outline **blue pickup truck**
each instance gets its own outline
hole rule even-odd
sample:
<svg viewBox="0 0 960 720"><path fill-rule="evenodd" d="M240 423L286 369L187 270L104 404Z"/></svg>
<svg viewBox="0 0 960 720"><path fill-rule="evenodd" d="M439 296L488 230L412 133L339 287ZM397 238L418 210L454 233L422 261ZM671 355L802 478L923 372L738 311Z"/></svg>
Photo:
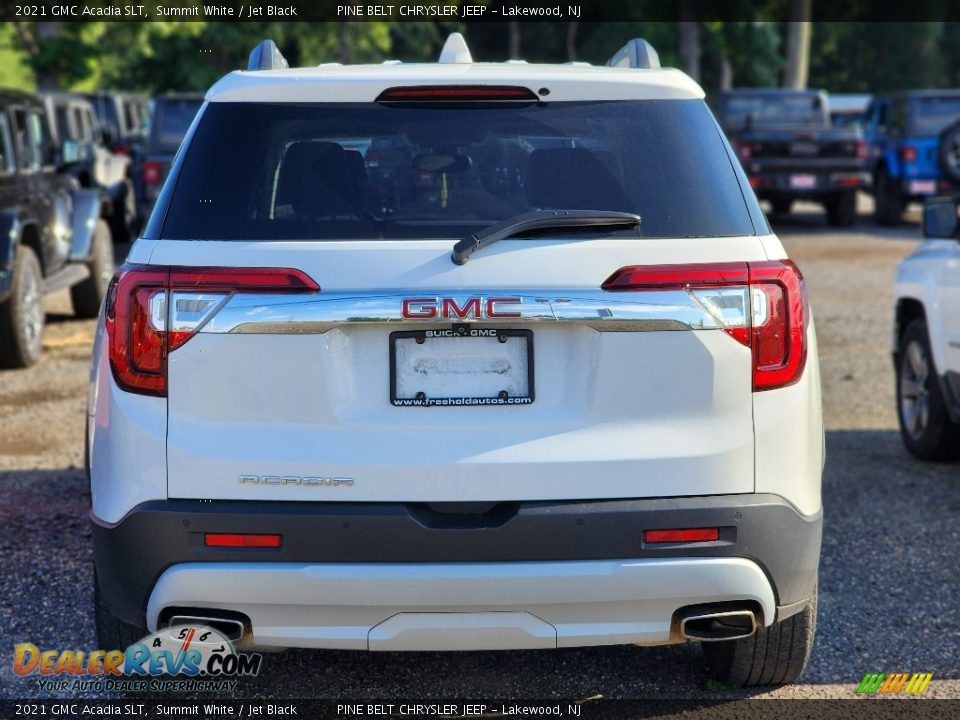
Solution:
<svg viewBox="0 0 960 720"><path fill-rule="evenodd" d="M865 121L865 134L869 145L867 169L873 177L872 188L876 206L875 219L880 225L894 225L899 222L908 203L947 191L960 189L960 90L940 90L908 91L875 98L867 110Z"/></svg>

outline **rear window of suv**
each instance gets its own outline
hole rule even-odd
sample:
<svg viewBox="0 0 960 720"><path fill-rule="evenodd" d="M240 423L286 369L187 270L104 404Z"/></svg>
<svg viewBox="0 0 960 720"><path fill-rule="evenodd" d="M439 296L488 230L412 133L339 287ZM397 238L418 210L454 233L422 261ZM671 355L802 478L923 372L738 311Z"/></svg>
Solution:
<svg viewBox="0 0 960 720"><path fill-rule="evenodd" d="M183 157L159 236L172 239L311 240L364 239L458 238L516 214L538 209L616 210L641 215L640 234L649 237L751 236L755 232L747 202L756 202L751 194L744 195L722 138L706 105L700 100L649 100L505 105L440 105L217 103L209 103Z"/></svg>

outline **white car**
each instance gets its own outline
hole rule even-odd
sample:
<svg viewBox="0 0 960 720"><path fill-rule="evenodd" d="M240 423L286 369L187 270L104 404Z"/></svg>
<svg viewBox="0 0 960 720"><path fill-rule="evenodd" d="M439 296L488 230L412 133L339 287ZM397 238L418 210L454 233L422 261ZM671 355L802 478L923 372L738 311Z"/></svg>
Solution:
<svg viewBox="0 0 960 720"><path fill-rule="evenodd" d="M895 315L893 345L899 421L902 439L907 449L918 458L929 460L954 460L960 457L960 241L958 231L958 207L956 198L938 198L927 202L924 211L924 240L913 253L898 264L895 287Z"/></svg>
<svg viewBox="0 0 960 720"><path fill-rule="evenodd" d="M821 531L822 421L816 341L802 277L771 230L698 85L680 71L662 68L651 46L635 40L606 67L473 62L461 36L453 35L437 63L291 68L268 40L251 54L251 70L230 73L210 89L174 164L149 223L113 283L97 336L90 397L88 443L95 541L98 629L103 647L123 646L149 631L198 618L247 646L388 650L489 650L702 641L712 673L729 684L790 683L803 669L812 645Z"/></svg>

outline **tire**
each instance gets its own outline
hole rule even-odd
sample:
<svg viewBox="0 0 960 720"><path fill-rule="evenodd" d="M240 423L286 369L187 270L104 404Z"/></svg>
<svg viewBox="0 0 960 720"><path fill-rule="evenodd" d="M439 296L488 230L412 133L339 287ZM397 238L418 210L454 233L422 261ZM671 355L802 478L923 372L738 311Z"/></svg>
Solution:
<svg viewBox="0 0 960 720"><path fill-rule="evenodd" d="M71 294L75 315L80 318L97 318L100 306L106 294L114 272L113 244L110 229L104 220L100 219L97 223L92 241L91 258L87 265L90 271L90 277L71 288Z"/></svg>
<svg viewBox="0 0 960 720"><path fill-rule="evenodd" d="M891 179L885 169L880 169L874 179L875 215L875 222L882 226L895 226L901 221L903 212L905 208L905 202L902 191L895 181Z"/></svg>
<svg viewBox="0 0 960 720"><path fill-rule="evenodd" d="M42 349L45 314L43 307L43 277L40 263L35 253L30 247L21 244L17 246L13 270L11 293L7 300L0 304L0 368L23 368L34 364L39 359Z"/></svg>
<svg viewBox="0 0 960 720"><path fill-rule="evenodd" d="M96 572L94 572L94 591L95 625L97 640L97 647L105 650L112 649L126 650L126 648L144 638L148 633L145 626L132 625L115 616L103 602Z"/></svg>
<svg viewBox="0 0 960 720"><path fill-rule="evenodd" d="M137 215L137 200L134 186L132 180L128 179L124 183L125 187L122 198L120 198L119 209L115 204L110 226L113 241L117 243L128 243L138 230Z"/></svg>
<svg viewBox="0 0 960 720"><path fill-rule="evenodd" d="M791 210L793 202L792 198L779 198L770 201L773 213L775 214L782 215L789 214Z"/></svg>
<svg viewBox="0 0 960 720"><path fill-rule="evenodd" d="M771 626L760 628L750 637L731 641L703 642L702 646L709 674L716 680L727 685L739 687L763 685L781 685L793 682L802 674L812 650L816 624L817 597L815 589L812 597L802 611Z"/></svg>
<svg viewBox="0 0 960 720"><path fill-rule="evenodd" d="M960 122L955 122L946 128L940 135L938 143L938 162L943 175L954 182L960 182Z"/></svg>
<svg viewBox="0 0 960 720"><path fill-rule="evenodd" d="M856 205L857 199L856 192L847 191L838 194L827 201L825 205L828 223L832 226L837 227L850 227L855 223L856 217Z"/></svg>
<svg viewBox="0 0 960 720"><path fill-rule="evenodd" d="M949 461L960 457L960 425L952 422L932 358L926 321L919 318L909 323L899 339L896 368L896 389L898 417L903 443L909 452L920 459L936 461Z"/></svg>

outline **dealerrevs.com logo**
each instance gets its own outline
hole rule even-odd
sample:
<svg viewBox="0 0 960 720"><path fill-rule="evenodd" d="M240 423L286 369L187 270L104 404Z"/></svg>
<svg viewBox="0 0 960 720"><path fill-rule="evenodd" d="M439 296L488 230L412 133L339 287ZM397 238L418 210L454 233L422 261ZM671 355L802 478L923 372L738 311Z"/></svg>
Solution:
<svg viewBox="0 0 960 720"><path fill-rule="evenodd" d="M262 662L261 654L237 652L231 642L215 629L200 625L179 625L150 635L124 649L96 650L85 652L81 650L43 650L31 643L20 643L14 646L13 668L16 675L23 677L37 677L38 688L43 691L113 690L118 691L230 691L236 689L238 677L251 677L259 674Z"/></svg>

